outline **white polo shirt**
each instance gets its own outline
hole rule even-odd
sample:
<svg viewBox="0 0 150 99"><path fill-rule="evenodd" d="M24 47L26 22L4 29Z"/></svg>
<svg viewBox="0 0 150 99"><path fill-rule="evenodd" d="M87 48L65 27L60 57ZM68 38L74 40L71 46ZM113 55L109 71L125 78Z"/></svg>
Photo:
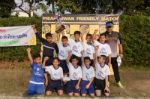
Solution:
<svg viewBox="0 0 150 99"><path fill-rule="evenodd" d="M98 51L98 56L103 55L107 56L111 55L111 50L110 46L106 43L99 43L99 44L98 48L99 46Z"/></svg>
<svg viewBox="0 0 150 99"><path fill-rule="evenodd" d="M79 65L76 69L71 63L68 64L69 72L69 76L71 80L79 80L79 78L82 78L82 70L80 66Z"/></svg>
<svg viewBox="0 0 150 99"><path fill-rule="evenodd" d="M101 67L99 63L96 63L95 67L96 66L95 78L96 77L98 79L104 80L109 74L110 76L110 73L109 66L105 64L104 67Z"/></svg>
<svg viewBox="0 0 150 99"><path fill-rule="evenodd" d="M81 41L77 41L77 43L75 40L71 39L69 39L69 44L71 47L72 54L78 56L76 57L81 57L82 56L81 52L83 51L83 45Z"/></svg>
<svg viewBox="0 0 150 99"><path fill-rule="evenodd" d="M83 44L84 52L83 56L86 57L91 57L89 58L93 60L94 59L93 54L95 53L95 49L94 45L85 43Z"/></svg>
<svg viewBox="0 0 150 99"><path fill-rule="evenodd" d="M68 54L71 50L71 48L68 43L68 46L65 47L65 45L64 47L62 43L59 43L58 46L59 50L58 57L60 60L66 60L68 56Z"/></svg>
<svg viewBox="0 0 150 99"><path fill-rule="evenodd" d="M59 80L63 78L63 71L61 67L60 67L57 69L54 68L52 64L51 66L49 66L45 67L45 71L50 74L51 79L54 80Z"/></svg>
<svg viewBox="0 0 150 99"><path fill-rule="evenodd" d="M88 81L92 78L95 77L95 72L93 67L91 65L90 68L87 68L84 64L82 67L82 80L84 80Z"/></svg>

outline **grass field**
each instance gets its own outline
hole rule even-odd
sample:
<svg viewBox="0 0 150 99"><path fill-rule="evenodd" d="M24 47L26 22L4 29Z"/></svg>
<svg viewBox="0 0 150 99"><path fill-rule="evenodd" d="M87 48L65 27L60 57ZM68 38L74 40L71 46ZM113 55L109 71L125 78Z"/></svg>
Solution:
<svg viewBox="0 0 150 99"><path fill-rule="evenodd" d="M115 84L114 78L113 75L110 79L110 84L111 96L114 97L114 96L119 97L117 96L126 97L150 97L150 67L134 67L136 66L124 67L123 66L120 68L122 83L124 84L125 88L123 89L118 88ZM19 62L21 63L15 62L0 62L0 95L9 96L27 96L26 91L26 90L30 76L31 71L29 66L28 61L24 62ZM56 96L55 94L54 96ZM65 94L64 96L66 96Z"/></svg>

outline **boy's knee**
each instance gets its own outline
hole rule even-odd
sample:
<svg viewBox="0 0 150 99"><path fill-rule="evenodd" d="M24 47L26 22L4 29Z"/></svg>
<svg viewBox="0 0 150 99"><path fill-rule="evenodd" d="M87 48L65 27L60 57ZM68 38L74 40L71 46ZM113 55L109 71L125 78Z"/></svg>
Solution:
<svg viewBox="0 0 150 99"><path fill-rule="evenodd" d="M49 96L53 93L51 91L46 91L46 96Z"/></svg>
<svg viewBox="0 0 150 99"><path fill-rule="evenodd" d="M87 94L82 94L83 97L87 96L85 95Z"/></svg>
<svg viewBox="0 0 150 99"><path fill-rule="evenodd" d="M61 90L59 90L58 93L59 96L62 96L63 95L63 91Z"/></svg>
<svg viewBox="0 0 150 99"><path fill-rule="evenodd" d="M94 93L89 95L92 97L96 96L95 95Z"/></svg>
<svg viewBox="0 0 150 99"><path fill-rule="evenodd" d="M74 93L74 96L78 96L77 97L81 95L78 93Z"/></svg>
<svg viewBox="0 0 150 99"><path fill-rule="evenodd" d="M72 96L73 96L73 93L70 93L67 95Z"/></svg>

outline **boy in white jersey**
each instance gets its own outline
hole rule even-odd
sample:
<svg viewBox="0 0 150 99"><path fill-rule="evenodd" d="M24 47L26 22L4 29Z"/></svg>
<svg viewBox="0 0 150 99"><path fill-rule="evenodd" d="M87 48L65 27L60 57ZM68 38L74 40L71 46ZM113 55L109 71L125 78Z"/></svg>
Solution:
<svg viewBox="0 0 150 99"><path fill-rule="evenodd" d="M88 93L90 96L94 96L94 88L93 83L95 75L94 68L90 65L91 61L89 57L84 57L84 59L82 65L82 74L81 89L81 94L82 96L86 96Z"/></svg>
<svg viewBox="0 0 150 99"><path fill-rule="evenodd" d="M49 75L47 75L46 79L45 83L46 81L46 88L47 86L46 91L46 95L49 96L51 95L54 90L56 91L58 95L63 95L63 88L62 83L63 75L63 71L61 67L59 66L59 62L60 63L58 58L53 58L52 64L54 65L49 66L45 66L46 61L49 59L47 58L45 58L44 61L43 66L44 64L45 68L45 72L47 72L47 74L49 74L50 77L47 76Z"/></svg>
<svg viewBox="0 0 150 99"><path fill-rule="evenodd" d="M103 93L105 96L109 96L110 91L109 88L108 75L110 74L109 67L109 66L105 64L106 56L105 55L101 55L98 59L98 61L96 57L96 64L95 65L96 71L94 83L95 83L95 90L96 96L101 96Z"/></svg>
<svg viewBox="0 0 150 99"><path fill-rule="evenodd" d="M97 55L98 57L102 55L105 55L107 57L106 62L110 67L111 61L111 50L110 46L106 43L106 35L104 34L100 34L98 47L98 51Z"/></svg>
<svg viewBox="0 0 150 99"><path fill-rule="evenodd" d="M69 72L69 70L67 64L66 59L70 59L71 53L71 48L68 43L68 38L66 36L62 36L61 41L62 42L59 42L58 46L59 50L58 57L60 60L60 66L62 67L63 71L64 74L68 74Z"/></svg>
<svg viewBox="0 0 150 99"><path fill-rule="evenodd" d="M94 64L95 52L95 48L92 42L92 35L91 34L87 34L86 37L86 43L83 44L84 49L83 56L84 57L89 57L91 61L91 64L89 64L93 66L94 65L93 62Z"/></svg>
<svg viewBox="0 0 150 99"><path fill-rule="evenodd" d="M69 96L74 96L72 95L77 96L81 95L80 94L80 84L82 77L82 71L81 66L78 66L78 57L74 56L73 58L72 56L72 61L71 59L72 63L69 62L69 59L67 59L68 69L69 67L69 73L70 81L67 82L67 92Z"/></svg>
<svg viewBox="0 0 150 99"><path fill-rule="evenodd" d="M81 66L82 62L81 63L81 58L83 51L83 45L81 41L80 40L81 37L79 36L81 35L80 31L75 31L74 34L74 39L70 39L69 43L71 47L72 54L71 59L71 61L73 57L77 57L78 59L78 65Z"/></svg>

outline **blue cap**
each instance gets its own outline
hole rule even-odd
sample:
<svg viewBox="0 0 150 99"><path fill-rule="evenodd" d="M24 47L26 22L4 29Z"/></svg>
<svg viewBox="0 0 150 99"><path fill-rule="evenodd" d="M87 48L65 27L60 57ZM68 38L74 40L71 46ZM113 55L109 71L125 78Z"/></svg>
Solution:
<svg viewBox="0 0 150 99"><path fill-rule="evenodd" d="M112 27L113 26L113 22L112 21L108 21L107 23L106 21L106 27Z"/></svg>

